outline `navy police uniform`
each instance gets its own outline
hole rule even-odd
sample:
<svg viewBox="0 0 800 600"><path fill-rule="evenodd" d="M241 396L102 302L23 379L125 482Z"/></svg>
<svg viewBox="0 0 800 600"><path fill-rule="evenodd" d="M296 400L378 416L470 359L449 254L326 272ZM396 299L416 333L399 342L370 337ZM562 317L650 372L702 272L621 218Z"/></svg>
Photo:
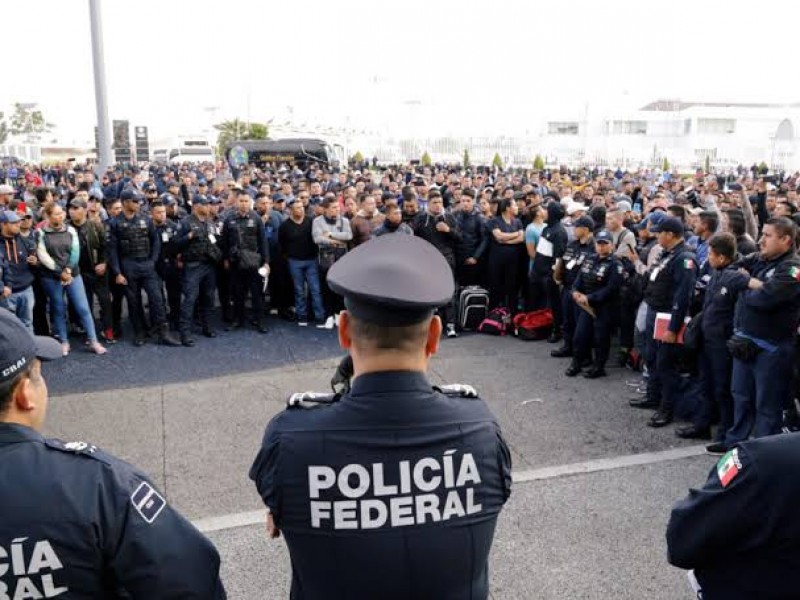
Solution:
<svg viewBox="0 0 800 600"><path fill-rule="evenodd" d="M511 458L494 415L468 385L440 391L431 385L422 371L386 371L357 374L344 396L294 395L287 410L272 419L249 474L287 542L293 566L292 599L380 598L385 599L472 599L488 597L488 558L498 515L511 490ZM448 263L433 246L414 236L383 236L347 254L333 265L328 276L332 290L345 296L345 305L354 319L379 325L409 325L423 322L453 294L453 283ZM303 408L304 400L315 400L313 408Z"/></svg>
<svg viewBox="0 0 800 600"><path fill-rule="evenodd" d="M179 324L181 300L181 271L178 267L174 239L177 234L178 224L168 219L163 223L156 226L156 230L161 242L161 249L156 266L156 270L166 289L166 297L169 310L168 317L171 328L177 330Z"/></svg>
<svg viewBox="0 0 800 600"><path fill-rule="evenodd" d="M693 570L704 600L784 600L798 598L797 574L800 570L800 522L797 518L797 508L800 503L800 480L795 476L800 468L800 432L744 442L730 450L711 471L703 489L690 489L689 496L674 506L666 533L669 562L680 568Z"/></svg>
<svg viewBox="0 0 800 600"><path fill-rule="evenodd" d="M751 432L756 438L781 432L783 411L791 408L791 376L794 356L793 339L797 326L800 303L800 262L791 251L770 260L757 253L744 258L738 265L764 284L757 290L746 290L740 294L735 308L734 333L738 338L748 340L755 352L754 356L734 356L732 386L734 409L734 422L724 441L730 445L747 439Z"/></svg>
<svg viewBox="0 0 800 600"><path fill-rule="evenodd" d="M149 216L140 213L129 219L123 213L109 222L109 259L112 277L123 274L127 281L124 289L129 308L129 312L138 344L143 343L143 338L146 327L142 317L142 289L147 293L152 327L163 328L166 324L166 319L160 283L154 268L160 252L161 241ZM123 201L137 200L137 192L131 188L125 188L121 195Z"/></svg>
<svg viewBox="0 0 800 600"><path fill-rule="evenodd" d="M249 292L251 298L254 321L260 331L267 332L262 322L264 317L263 294L263 279L258 272L259 267L269 264L269 248L260 216L255 211L251 210L242 215L238 210L225 219L223 227L225 256L229 263L233 291L234 317L237 326L244 327L245 317L245 301Z"/></svg>
<svg viewBox="0 0 800 600"><path fill-rule="evenodd" d="M739 294L747 288L749 277L743 274L733 264L724 268L712 270L703 294L703 305L701 318L702 346L699 358L700 383L701 389L699 409L692 422L697 429L708 429L712 423L716 411L719 415L720 426L717 435L717 441L724 442L726 431L731 427L733 420L733 409L731 395L732 358L726 345L733 332L733 323L734 309Z"/></svg>
<svg viewBox="0 0 800 600"><path fill-rule="evenodd" d="M618 312L618 296L622 281L622 266L618 258L611 254L602 258L599 254L590 255L583 262L572 289L587 296L593 315L573 303L573 310L576 315L576 324L573 341L573 362L566 374L573 376L580 372L582 364L590 358L593 348L594 352L593 366L584 375L588 378L595 378L605 375L605 367L609 354L612 331L616 324ZM600 231L596 237L596 243L601 244L613 244L613 237L606 231Z"/></svg>
<svg viewBox="0 0 800 600"><path fill-rule="evenodd" d="M24 424L0 420L0 595L3 599L64 597L77 600L103 598L164 599L170 598L221 599L227 597L219 577L220 558L212 543L171 507L152 482L138 469L85 442L63 442L47 438ZM49 360L61 357L60 345L51 338L33 338L10 312L0 309L0 382L8 382L28 369L36 359ZM11 407L5 406L2 414L9 414Z"/></svg>
<svg viewBox="0 0 800 600"><path fill-rule="evenodd" d="M595 254L594 241L591 237L583 244L579 239L573 240L567 244L566 250L560 260L558 271L561 277L561 306L563 317L562 333L564 342L562 347L550 353L552 357L567 357L572 355L573 349L573 338L575 331L576 319L578 315L572 296L573 286L587 259ZM595 224L591 217L585 216L576 220L573 224L574 228L583 227L587 228L590 232L594 231Z"/></svg>
<svg viewBox="0 0 800 600"><path fill-rule="evenodd" d="M202 329L205 335L209 337L215 336L209 322L214 305L214 294L216 287L216 266L223 253L219 247L218 231L215 224L209 218L202 220L192 213L182 221L174 240L175 249L181 253L183 264L182 288L184 296L182 301L179 325L181 340L184 344L190 346L194 344L191 335L191 327L195 305L200 297L201 303L199 312ZM209 200L204 196L195 195L191 203L197 205L207 205Z"/></svg>
<svg viewBox="0 0 800 600"><path fill-rule="evenodd" d="M650 405L660 408L657 415L650 421L650 425L661 426L671 421L675 397L679 393L680 377L678 370L678 361L681 348L679 344L668 344L654 339L656 318L658 313L669 313L668 331L678 333L684 325L684 320L688 313L695 285L697 267L693 254L682 239L674 247L663 250L658 260L648 272L644 298L648 306L645 334L646 338L645 359L649 375L647 386L647 400ZM650 229L655 232L668 231L682 237L684 229L680 220L674 217L667 217Z"/></svg>

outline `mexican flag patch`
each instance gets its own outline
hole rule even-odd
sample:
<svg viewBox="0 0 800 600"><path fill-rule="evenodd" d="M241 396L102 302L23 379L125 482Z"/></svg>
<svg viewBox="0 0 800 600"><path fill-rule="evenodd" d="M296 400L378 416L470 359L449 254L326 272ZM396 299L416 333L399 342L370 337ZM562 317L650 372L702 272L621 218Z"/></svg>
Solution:
<svg viewBox="0 0 800 600"><path fill-rule="evenodd" d="M719 461L717 465L717 473L723 488L725 487L737 476L741 469L741 463L738 454L738 449L733 449L724 455Z"/></svg>
<svg viewBox="0 0 800 600"><path fill-rule="evenodd" d="M694 261L691 259L684 259L684 268L687 269L693 269L694 267Z"/></svg>
<svg viewBox="0 0 800 600"><path fill-rule="evenodd" d="M796 280L800 281L800 267L794 266L792 266L790 270L790 276Z"/></svg>

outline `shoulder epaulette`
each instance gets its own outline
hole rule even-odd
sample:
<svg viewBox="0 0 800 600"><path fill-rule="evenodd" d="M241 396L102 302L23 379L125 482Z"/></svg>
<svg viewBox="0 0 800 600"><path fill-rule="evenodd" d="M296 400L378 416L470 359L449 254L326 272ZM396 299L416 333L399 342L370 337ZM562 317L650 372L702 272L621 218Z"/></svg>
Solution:
<svg viewBox="0 0 800 600"><path fill-rule="evenodd" d="M450 397L457 397L474 399L479 397L476 390L473 386L465 384L447 384L449 385L434 386L435 390Z"/></svg>
<svg viewBox="0 0 800 600"><path fill-rule="evenodd" d="M298 392L291 395L287 400L287 408L312 408L337 403L341 397L341 394L336 394L312 392Z"/></svg>
<svg viewBox="0 0 800 600"><path fill-rule="evenodd" d="M55 450L70 454L74 454L86 456L105 462L110 463L107 455L101 450L97 446L81 441L64 442L57 439L46 439L44 441L46 446Z"/></svg>

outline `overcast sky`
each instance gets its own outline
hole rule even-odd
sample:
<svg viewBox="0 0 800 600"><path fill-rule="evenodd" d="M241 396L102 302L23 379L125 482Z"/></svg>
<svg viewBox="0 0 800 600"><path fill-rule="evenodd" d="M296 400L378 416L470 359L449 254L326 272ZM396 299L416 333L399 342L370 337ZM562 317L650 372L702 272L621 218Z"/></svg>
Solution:
<svg viewBox="0 0 800 600"><path fill-rule="evenodd" d="M353 126L396 135L429 132L434 135L537 134L543 119L579 118L584 110L633 109L659 97L690 100L800 102L800 80L796 53L800 5L766 0L753 3L680 0L638 2L562 0L550 3L503 0L484 2L414 0L392 3L345 0L307 0L303 2L172 0L102 1L110 118L151 126L151 138L207 130L214 113L203 109L217 106L216 121L231 117ZM17 101L37 102L65 142L91 140L96 117L87 0L27 0L3 3L0 41L4 49L5 76L0 87L0 108Z"/></svg>

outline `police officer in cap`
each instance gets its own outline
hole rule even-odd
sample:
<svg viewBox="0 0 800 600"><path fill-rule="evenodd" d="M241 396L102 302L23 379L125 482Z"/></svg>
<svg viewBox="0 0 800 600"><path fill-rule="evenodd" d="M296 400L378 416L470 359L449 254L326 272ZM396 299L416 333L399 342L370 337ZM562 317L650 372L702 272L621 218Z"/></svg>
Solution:
<svg viewBox="0 0 800 600"><path fill-rule="evenodd" d="M260 333L267 333L267 329L263 322L264 317L263 296L263 285L264 279L259 272L269 274L269 250L261 217L253 209L253 201L247 191L240 188L237 192L237 201L236 210L226 218L223 225L225 262L225 267L231 274L234 304L234 328L241 328L245 327L245 302L249 291L251 298L254 324Z"/></svg>
<svg viewBox="0 0 800 600"><path fill-rule="evenodd" d="M219 577L220 558L212 543L170 506L146 475L132 466L85 442L66 443L41 436L48 404L48 393L39 362L61 357L61 346L51 338L33 337L11 313L0 308L0 516L0 598L41 598L60 597L74 599L107 598L157 599L178 598L215 599L227 597Z"/></svg>
<svg viewBox="0 0 800 600"><path fill-rule="evenodd" d="M675 217L666 217L649 230L657 234L657 241L663 250L658 260L647 272L644 299L648 306L645 335L646 339L645 360L648 371L647 394L643 400L631 400L630 405L639 408L658 408L647 424L652 427L662 427L672 422L674 401L679 392L680 380L678 361L681 347L677 343L678 335L688 314L696 279L696 267L694 255L684 242L684 229L682 221ZM665 313L670 317L664 334L658 341L654 337L657 313Z"/></svg>
<svg viewBox="0 0 800 600"><path fill-rule="evenodd" d="M796 475L800 470L800 432L751 440L737 445L727 452L712 469L702 489L692 489L687 497L674 506L666 533L669 562L676 567L693 570L688 576L698 597L707 600L793 599L798 597L797 575L800 571L800 521L797 517L797 508L800 504L800 480Z"/></svg>
<svg viewBox="0 0 800 600"><path fill-rule="evenodd" d="M551 351L551 357L571 357L573 353L573 338L577 316L575 304L573 298L573 286L583 265L595 252L593 233L595 226L594 220L587 216L582 216L573 222L575 239L569 242L563 256L557 260L554 273L555 278L561 286L561 298L563 318L563 346L556 350Z"/></svg>
<svg viewBox="0 0 800 600"><path fill-rule="evenodd" d="M592 379L606 376L605 365L608 359L612 331L616 323L618 312L618 295L622 280L622 266L613 252L613 235L609 232L604 230L599 232L595 238L596 255L591 255L584 261L573 287L572 298L577 308L576 325L573 341L574 354L572 364L566 372L566 376L576 376L581 370L583 363L588 361L594 348L594 358L592 366L584 373L584 377Z"/></svg>
<svg viewBox="0 0 800 600"><path fill-rule="evenodd" d="M339 341L352 357L355 374L350 391L343 395L294 394L287 409L271 421L249 474L268 508L268 529L272 537L285 534L293 566L292 598L470 599L488 597L488 557L499 512L510 494L511 457L494 416L470 386L432 387L426 376L428 362L438 349L443 324L433 311L451 298L454 286L449 265L437 248L415 236L382 236L347 254L333 265L327 277L333 291L344 296L346 309L340 314Z"/></svg>
<svg viewBox="0 0 800 600"><path fill-rule="evenodd" d="M161 250L156 265L156 272L163 282L166 290L167 305L169 309L168 316L170 328L174 330L178 329L180 315L181 297L181 272L177 263L177 252L173 242L178 230L178 224L168 218L167 213L167 208L161 200L156 200L151 206L151 216L161 243Z"/></svg>
<svg viewBox="0 0 800 600"><path fill-rule="evenodd" d="M145 327L143 317L141 293L143 289L147 293L151 323L158 331L160 341L166 345L179 346L180 342L170 333L166 318L161 287L155 268L161 249L161 241L150 217L140 212L141 195L134 189L129 187L122 190L123 212L109 224L109 260L115 283L124 287L129 309L129 313L135 332L135 346L144 345Z"/></svg>
<svg viewBox="0 0 800 600"><path fill-rule="evenodd" d="M181 343L185 346L194 346L195 342L191 335L191 328L195 304L199 297L201 301L200 318L203 334L213 339L216 335L209 322L214 304L214 293L216 286L216 266L222 256L216 228L210 217L208 197L197 194L192 198L192 213L181 222L178 232L173 239L175 249L181 254L184 265L182 283L183 295L179 325Z"/></svg>

